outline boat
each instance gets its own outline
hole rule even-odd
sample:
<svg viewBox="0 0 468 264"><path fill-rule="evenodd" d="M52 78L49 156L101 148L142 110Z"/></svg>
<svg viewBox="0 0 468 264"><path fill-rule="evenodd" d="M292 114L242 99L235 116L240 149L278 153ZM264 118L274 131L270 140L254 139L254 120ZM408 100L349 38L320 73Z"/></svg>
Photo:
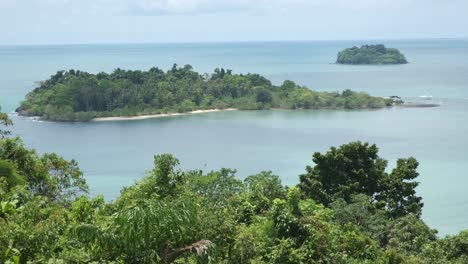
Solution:
<svg viewBox="0 0 468 264"><path fill-rule="evenodd" d="M391 96L386 97L384 98L388 99L392 101L392 103L398 104L402 104L403 103L403 99L402 101L401 97L393 95Z"/></svg>

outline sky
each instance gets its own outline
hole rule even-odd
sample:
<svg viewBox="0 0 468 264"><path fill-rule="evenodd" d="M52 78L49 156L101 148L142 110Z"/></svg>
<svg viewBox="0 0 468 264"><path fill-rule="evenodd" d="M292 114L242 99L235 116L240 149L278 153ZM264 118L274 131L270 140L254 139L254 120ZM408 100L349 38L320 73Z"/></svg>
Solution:
<svg viewBox="0 0 468 264"><path fill-rule="evenodd" d="M334 40L449 38L468 38L468 0L0 0L0 45L107 43L142 43L276 41Z"/></svg>

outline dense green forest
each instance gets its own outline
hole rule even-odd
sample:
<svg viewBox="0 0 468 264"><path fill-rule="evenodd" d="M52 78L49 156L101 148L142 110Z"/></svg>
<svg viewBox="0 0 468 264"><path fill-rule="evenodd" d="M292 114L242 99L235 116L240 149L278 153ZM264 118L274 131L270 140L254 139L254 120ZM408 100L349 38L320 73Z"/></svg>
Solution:
<svg viewBox="0 0 468 264"><path fill-rule="evenodd" d="M182 170L177 159L169 154L155 155L154 166L143 179L124 189L115 201L106 202L102 196L92 197L87 196L88 187L76 161L68 161L55 154L39 154L34 150L27 148L19 138L9 136L5 124L12 125L5 114L1 114L0 121L2 125L0 147L0 262L11 263L272 263L280 264L296 263L468 263L468 229L456 235L441 238L420 219L423 206L422 199L416 195L418 162L413 157L398 159L395 169L387 170L387 161L378 156L378 147L367 143L352 142L322 153L314 153L310 164L300 176L298 186L283 186L279 177L268 170L241 180L236 177L236 170L222 168L218 171Z"/></svg>
<svg viewBox="0 0 468 264"><path fill-rule="evenodd" d="M392 48L387 48L381 44L376 45L364 45L359 48L355 46L351 48L344 49L338 53L336 63L341 64L404 64L408 63L405 57L398 49Z"/></svg>
<svg viewBox="0 0 468 264"><path fill-rule="evenodd" d="M152 68L147 71L136 71L116 69L110 74L104 73L92 74L82 71L71 70L67 71L59 71L27 95L26 99L17 110L21 115L38 116L44 119L60 121L84 121L97 117L120 116L132 116L150 114L185 112L202 109L214 109L235 108L243 110L254 110L274 108L282 108L289 109L302 108L306 109L331 108L359 109L364 108L380 108L391 104L391 101L348 90L340 93L317 92L296 84L291 81L286 81L280 86L273 85L269 80L257 74L233 74L231 70L217 69L211 74L200 74L194 71L190 65L179 67L175 64L171 69L165 72L157 68Z"/></svg>

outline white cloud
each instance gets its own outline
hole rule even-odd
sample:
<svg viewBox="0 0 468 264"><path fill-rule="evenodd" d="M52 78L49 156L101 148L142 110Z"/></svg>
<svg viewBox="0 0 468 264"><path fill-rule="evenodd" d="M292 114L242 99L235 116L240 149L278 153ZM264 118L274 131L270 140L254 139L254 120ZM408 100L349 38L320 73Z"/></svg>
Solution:
<svg viewBox="0 0 468 264"><path fill-rule="evenodd" d="M149 14L154 13L154 14L187 13L206 12L227 11L232 9L236 9L242 6L242 1L230 1L196 0L136 0L134 1L129 1L128 6L131 10L137 13L140 12L145 14Z"/></svg>
<svg viewBox="0 0 468 264"><path fill-rule="evenodd" d="M245 11L248 10L260 10L281 4L299 2L296 0L259 0L255 1L249 0L137 0L133 1L128 1L128 6L133 10L148 14L154 13L155 14L170 14L193 13L235 12L241 10Z"/></svg>
<svg viewBox="0 0 468 264"><path fill-rule="evenodd" d="M64 12L71 11L75 14L112 14L131 13L135 15L148 15L202 13L235 12L246 11L254 12L295 10L310 11L317 8L336 8L359 9L387 7L404 5L416 1L423 1L421 0L29 0L25 1L17 0L0 0L0 8L4 10L9 9L14 9L18 12L23 9L32 8L38 11L44 11L48 12L53 11Z"/></svg>
<svg viewBox="0 0 468 264"><path fill-rule="evenodd" d="M466 15L468 0L279 0L0 0L0 44L29 43L91 43L114 42L166 42L211 41L270 40L384 38L467 37L468 19Z"/></svg>
<svg viewBox="0 0 468 264"><path fill-rule="evenodd" d="M287 9L306 9L324 7L357 9L376 8L396 6L404 5L412 2L412 0L130 0L132 1L123 0L129 8L137 13L150 14L171 14L192 13L229 12L242 10L246 10L259 12L267 10L275 10L279 11Z"/></svg>

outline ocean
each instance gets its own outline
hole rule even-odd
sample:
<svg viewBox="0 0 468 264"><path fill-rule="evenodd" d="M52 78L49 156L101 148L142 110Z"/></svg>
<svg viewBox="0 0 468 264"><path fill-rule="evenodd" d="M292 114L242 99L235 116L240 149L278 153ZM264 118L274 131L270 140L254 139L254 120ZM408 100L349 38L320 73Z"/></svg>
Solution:
<svg viewBox="0 0 468 264"><path fill-rule="evenodd" d="M36 148L39 153L55 152L68 159L77 159L90 186L91 195L103 194L108 200L116 199L122 186L128 186L144 176L153 166L153 155L163 153L171 153L178 157L184 169L216 170L224 167L236 169L239 179L267 169L280 176L284 184L295 185L299 175L305 172L305 166L312 164L311 158L313 153L356 140L366 141L379 145L381 157L389 160L390 171L398 158L413 156L420 162L418 194L424 198L423 218L430 226L439 230L439 235L454 234L468 226L468 39L415 40L220 43L152 44L115 44L47 46L0 46L0 105L4 112L12 113L26 94L36 86L35 82L46 79L58 70L74 68L91 72L110 71L116 68L145 70L155 66L167 70L175 63L179 65L191 64L198 72L212 72L216 66L231 69L236 73L260 73L278 85L287 79L315 90L328 91L340 91L346 89L364 91L376 96L398 95L407 100L414 100L423 95L430 95L440 108L394 108L356 111L306 110L232 111L131 121L76 123L37 122L30 118L11 116L14 122L13 133L22 137L28 147ZM395 47L405 54L410 63L405 65L371 66L349 66L333 64L338 50L355 45L383 43L389 47Z"/></svg>

